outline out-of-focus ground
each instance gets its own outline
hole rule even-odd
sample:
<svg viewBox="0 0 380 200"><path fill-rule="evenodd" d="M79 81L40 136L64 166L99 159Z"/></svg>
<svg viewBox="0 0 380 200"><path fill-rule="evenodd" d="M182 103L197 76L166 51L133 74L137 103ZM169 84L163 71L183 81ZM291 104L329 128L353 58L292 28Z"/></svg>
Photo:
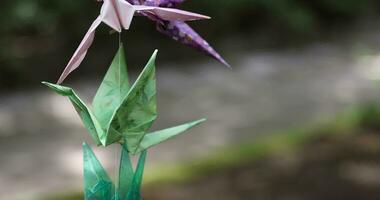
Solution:
<svg viewBox="0 0 380 200"><path fill-rule="evenodd" d="M240 153L251 155L239 159L241 164L234 163L228 167L215 167L207 170L203 169L203 174L195 178L188 178L187 181L163 183L145 187L144 198L149 199L163 200L210 199L232 200L249 199L263 199L280 200L288 199L311 200L323 199L328 200L343 199L354 200L358 199L375 200L380 197L380 164L379 155L380 151L379 114L376 107L369 107L361 111L348 114L356 120L356 125L342 123L343 118L339 117L335 125L328 125L301 133L289 132L281 136L274 136L269 143L265 144L257 142L251 144L259 147L240 147ZM193 170L196 176L198 170Z"/></svg>
<svg viewBox="0 0 380 200"><path fill-rule="evenodd" d="M159 118L155 128L162 128L199 118L208 117L208 122L175 139L153 148L149 154L147 174L154 171L155 167L173 165L206 156L223 147L257 137L263 134L285 128L303 126L318 121L327 121L351 105L380 100L376 79L380 77L380 23L374 23L367 27L360 27L355 31L333 41L320 41L300 47L244 52L236 52L229 55L234 68L230 70L211 62L193 62L182 68L176 67L176 63L159 63L157 72L159 112ZM81 142L90 140L77 115L67 99L56 95L41 85L39 89L3 94L0 98L0 199L14 200L23 199L34 199L46 195L79 191L82 183ZM84 80L73 84L82 97L90 101L99 81ZM96 152L111 172L118 153L113 148L106 150L97 148ZM193 197L193 193L206 186L201 179L194 188L186 189L186 184L177 186L179 192L188 192L187 198ZM231 178L251 175L251 167L242 165L239 172L230 172ZM270 184L278 188L283 176L292 176L279 172L273 172L275 176ZM306 168L313 162L312 158L304 158L302 152L298 161ZM216 174L213 181L221 179L222 185L225 176ZM259 172L261 164L253 164L252 170ZM284 192L292 197L292 192L296 189L289 186L289 191ZM356 167L363 166L347 165L347 172ZM258 183L266 174L255 177ZM306 145L305 152L314 150ZM231 185L223 185L215 192ZM356 143L347 142L347 148ZM182 199L174 194L173 199ZM302 177L298 177L300 182L304 181ZM147 59L151 52L146 52ZM162 199L170 198L162 195ZM317 142L316 148L321 148ZM314 169L319 166L309 166ZM319 179L317 171L315 177ZM161 68L162 64L168 67ZM298 175L313 176L305 174Z"/></svg>

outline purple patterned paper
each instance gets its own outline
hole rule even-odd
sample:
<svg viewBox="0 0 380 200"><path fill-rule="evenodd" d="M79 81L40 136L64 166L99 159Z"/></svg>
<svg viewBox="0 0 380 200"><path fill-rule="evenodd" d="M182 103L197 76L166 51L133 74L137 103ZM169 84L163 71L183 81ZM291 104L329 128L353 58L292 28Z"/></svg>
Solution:
<svg viewBox="0 0 380 200"><path fill-rule="evenodd" d="M186 45L194 48L199 50L204 53L214 58L223 64L229 67L229 64L210 46L206 40L205 40L197 33L186 23L181 21L162 21L162 23L157 23L157 30L162 33L170 37L174 40Z"/></svg>
<svg viewBox="0 0 380 200"><path fill-rule="evenodd" d="M205 40L186 23L181 21L166 21L159 18L158 17L145 14L145 16L152 20L156 22L157 30L162 33L181 43L196 49L212 57L230 68L230 65L210 46L206 40ZM129 3L136 5L158 6L161 7L176 7L180 4L186 0L128 0Z"/></svg>
<svg viewBox="0 0 380 200"><path fill-rule="evenodd" d="M184 2L186 0L145 0L144 5L154 6L167 7L175 7Z"/></svg>

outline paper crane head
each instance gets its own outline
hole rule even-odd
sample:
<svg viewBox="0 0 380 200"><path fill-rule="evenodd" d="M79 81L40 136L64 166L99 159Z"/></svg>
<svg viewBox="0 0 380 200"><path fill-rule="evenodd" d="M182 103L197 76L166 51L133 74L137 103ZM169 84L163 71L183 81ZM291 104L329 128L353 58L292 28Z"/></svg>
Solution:
<svg viewBox="0 0 380 200"><path fill-rule="evenodd" d="M114 59L105 77L94 98L91 109L85 104L71 88L46 82L42 82L59 94L68 97L81 118L85 126L96 143L96 144L106 146L115 143L126 144L128 151L132 154L136 154L166 140L179 134L204 121L204 119L199 120L174 127L151 133L147 133L156 119L157 118L156 99L155 58L156 60L157 51L155 51L145 67L133 85L130 85L125 61L123 48L121 47Z"/></svg>

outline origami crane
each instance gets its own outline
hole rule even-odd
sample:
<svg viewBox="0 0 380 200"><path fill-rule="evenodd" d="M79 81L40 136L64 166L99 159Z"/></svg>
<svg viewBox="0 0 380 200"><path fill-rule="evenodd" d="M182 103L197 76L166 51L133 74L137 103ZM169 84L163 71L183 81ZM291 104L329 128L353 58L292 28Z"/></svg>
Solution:
<svg viewBox="0 0 380 200"><path fill-rule="evenodd" d="M128 2L124 0L103 0L103 4L101 8L100 14L93 23L84 37L82 41L72 57L58 80L58 84L61 84L68 75L74 70L79 67L85 56L94 39L95 31L102 21L116 31L121 32L122 28L129 29L131 22L135 13L159 18L165 20L174 20L187 21L203 19L209 19L210 17L203 15L198 14L180 10L172 8L164 8L151 6L139 5L133 5Z"/></svg>
<svg viewBox="0 0 380 200"><path fill-rule="evenodd" d="M197 33L186 23L182 20L171 20L165 19L157 15L152 15L149 13L142 13L150 19L156 22L157 30L162 33L181 43L196 49L212 57L228 67L230 66L209 44L206 40L205 40ZM126 0L130 3L136 5L154 6L159 7L175 8L186 0Z"/></svg>
<svg viewBox="0 0 380 200"><path fill-rule="evenodd" d="M84 192L85 200L141 200L141 186L147 152L145 151L141 153L135 172L133 170L132 163L129 155L127 150L123 147L120 159L119 176L119 180L118 188L116 188L111 179L99 161L90 147L85 143L83 143L83 153L84 175Z"/></svg>
<svg viewBox="0 0 380 200"><path fill-rule="evenodd" d="M93 111L91 111L71 88L46 82L42 82L62 96L67 96L72 103L96 144L106 146L117 142L122 144L126 144L128 151L132 154L137 154L153 146L179 134L206 120L203 119L171 128L166 129L147 134L146 133L156 119L157 118L156 103L155 59L158 51L154 52L151 58L133 85L130 88L128 77L127 69L122 46L121 46L110 67L100 87L97 92L93 101Z"/></svg>

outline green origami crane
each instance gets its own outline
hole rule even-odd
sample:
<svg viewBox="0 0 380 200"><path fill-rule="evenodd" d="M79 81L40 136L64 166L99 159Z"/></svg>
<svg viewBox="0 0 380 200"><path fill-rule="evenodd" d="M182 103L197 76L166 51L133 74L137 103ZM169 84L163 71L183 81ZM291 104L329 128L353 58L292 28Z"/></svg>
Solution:
<svg viewBox="0 0 380 200"><path fill-rule="evenodd" d="M83 147L84 178L84 192L85 200L141 200L141 192L140 194L142 180L146 157L147 152L143 151L140 156L135 172L133 172L132 162L128 153L128 150L123 147L122 153L120 158L119 175L119 184L116 188L111 179L99 161L90 147L84 142Z"/></svg>
<svg viewBox="0 0 380 200"><path fill-rule="evenodd" d="M92 112L71 88L46 82L42 82L59 94L68 97L72 103L96 144L106 146L115 143L120 143L125 145L129 153L134 155L177 135L205 121L205 119L195 121L178 126L146 134L157 117L156 102L155 62L157 51L154 52L151 58L133 85L130 87L128 76L126 62L124 56L124 51L121 46L111 65L93 101L93 110Z"/></svg>

